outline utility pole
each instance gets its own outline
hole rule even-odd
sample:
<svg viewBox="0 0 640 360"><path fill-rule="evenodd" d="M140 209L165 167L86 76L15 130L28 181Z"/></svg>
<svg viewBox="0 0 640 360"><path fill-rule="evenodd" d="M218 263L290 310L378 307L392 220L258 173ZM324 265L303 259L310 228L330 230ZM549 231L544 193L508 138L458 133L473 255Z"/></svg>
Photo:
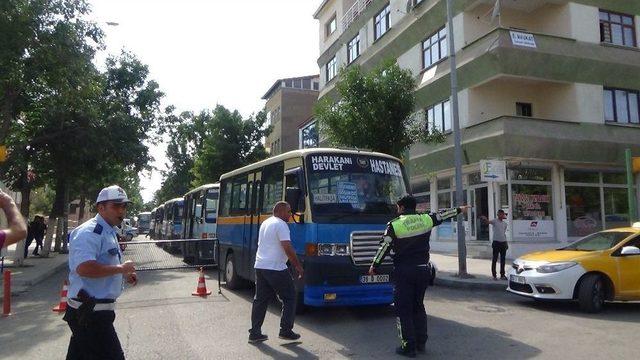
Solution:
<svg viewBox="0 0 640 360"><path fill-rule="evenodd" d="M454 149L455 177L455 182L456 194L455 205L459 206L463 205L463 201L462 164L461 136L460 131L457 88L457 70L454 40L453 15L453 0L446 0L448 32L447 36L449 45L450 70L451 86L451 102L453 121ZM462 278L467 278L471 276L467 273L466 258L466 246L463 214L459 214L456 220L457 226L458 260L459 265L458 276Z"/></svg>

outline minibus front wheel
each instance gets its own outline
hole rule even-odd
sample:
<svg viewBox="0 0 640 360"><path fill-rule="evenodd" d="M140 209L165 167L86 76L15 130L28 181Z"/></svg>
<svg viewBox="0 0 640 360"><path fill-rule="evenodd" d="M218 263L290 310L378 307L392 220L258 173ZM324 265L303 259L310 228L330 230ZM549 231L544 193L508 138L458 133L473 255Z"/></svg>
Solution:
<svg viewBox="0 0 640 360"><path fill-rule="evenodd" d="M242 280L239 276L236 269L237 269L236 264L233 253L229 253L226 258L224 276L225 274L225 281L228 289L232 290L241 288L243 284Z"/></svg>

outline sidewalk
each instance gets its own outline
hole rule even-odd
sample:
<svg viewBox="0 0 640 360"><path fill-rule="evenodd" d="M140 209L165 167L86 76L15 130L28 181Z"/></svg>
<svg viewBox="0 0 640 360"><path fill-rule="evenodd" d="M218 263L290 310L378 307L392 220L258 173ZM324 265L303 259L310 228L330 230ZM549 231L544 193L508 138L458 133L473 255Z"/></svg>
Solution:
<svg viewBox="0 0 640 360"><path fill-rule="evenodd" d="M438 286L474 290L486 290L505 291L507 284L507 280L494 280L491 276L491 259L466 258L467 273L473 276L473 278L467 279L462 279L456 276L458 272L458 257L454 255L434 253L433 252L429 255L431 260L436 266L438 271L436 277L435 285ZM511 265L511 261L507 259L505 266L506 271ZM496 267L499 273L499 261Z"/></svg>
<svg viewBox="0 0 640 360"><path fill-rule="evenodd" d="M15 266L12 260L5 259L4 264L4 271L11 270L11 291L12 295L19 294L28 290L28 288L41 282L60 270L66 269L68 265L68 255L50 252L48 257L29 257L24 260L24 266ZM4 294L3 286L0 286L0 294Z"/></svg>

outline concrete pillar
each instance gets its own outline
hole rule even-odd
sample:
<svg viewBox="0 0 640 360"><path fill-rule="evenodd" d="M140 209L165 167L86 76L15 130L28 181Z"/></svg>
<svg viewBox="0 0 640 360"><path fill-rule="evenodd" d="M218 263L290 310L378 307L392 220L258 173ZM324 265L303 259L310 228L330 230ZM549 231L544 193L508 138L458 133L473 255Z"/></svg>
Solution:
<svg viewBox="0 0 640 360"><path fill-rule="evenodd" d="M430 203L431 209L429 210L433 213L437 212L439 207L438 202L438 197L437 190L438 192L437 183L437 177L433 176L430 180ZM437 228L431 232L431 238L430 236L431 241L438 241L439 239Z"/></svg>
<svg viewBox="0 0 640 360"><path fill-rule="evenodd" d="M566 242L567 238L566 208L564 196L564 169L559 164L554 163L551 170L552 186L552 193L553 215L555 231L555 240L561 242Z"/></svg>

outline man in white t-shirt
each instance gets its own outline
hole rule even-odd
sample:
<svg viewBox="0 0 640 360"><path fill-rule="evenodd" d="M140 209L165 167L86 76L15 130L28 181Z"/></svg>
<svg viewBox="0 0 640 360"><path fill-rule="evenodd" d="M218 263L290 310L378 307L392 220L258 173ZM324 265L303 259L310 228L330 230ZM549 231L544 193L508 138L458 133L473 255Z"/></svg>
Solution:
<svg viewBox="0 0 640 360"><path fill-rule="evenodd" d="M483 222L493 226L493 235L492 248L493 252L492 261L492 275L494 280L497 280L496 264L499 256L500 260L500 274L502 280L506 280L505 271L505 261L508 244L506 236L506 232L508 224L504 221L507 217L507 214L501 209L497 211L497 219L489 220L484 216L480 217Z"/></svg>
<svg viewBox="0 0 640 360"><path fill-rule="evenodd" d="M287 259L294 266L298 274L298 279L303 277L303 269L296 255L295 250L291 244L290 233L287 223L291 214L290 204L281 200L273 207L273 216L264 221L260 226L255 265L256 292L253 303L251 318L252 326L249 332L249 343L261 342L268 339L267 335L262 334L261 329L269 303L276 294L282 303L282 309L279 338L287 340L299 340L300 335L292 331L295 317L296 292L293 278L287 267Z"/></svg>

